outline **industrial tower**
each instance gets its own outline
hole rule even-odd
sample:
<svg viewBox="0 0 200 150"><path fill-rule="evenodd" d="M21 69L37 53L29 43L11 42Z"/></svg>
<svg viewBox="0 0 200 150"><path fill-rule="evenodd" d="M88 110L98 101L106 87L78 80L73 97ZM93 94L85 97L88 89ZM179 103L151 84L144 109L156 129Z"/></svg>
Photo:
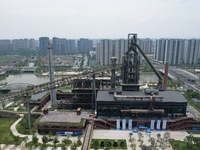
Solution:
<svg viewBox="0 0 200 150"><path fill-rule="evenodd" d="M53 61L52 48L52 44L49 40L47 48L48 49L49 57L49 73L50 83L53 83L54 81L54 74ZM51 109L54 110L57 108L56 94L55 87L56 86L51 86L50 91L51 105Z"/></svg>

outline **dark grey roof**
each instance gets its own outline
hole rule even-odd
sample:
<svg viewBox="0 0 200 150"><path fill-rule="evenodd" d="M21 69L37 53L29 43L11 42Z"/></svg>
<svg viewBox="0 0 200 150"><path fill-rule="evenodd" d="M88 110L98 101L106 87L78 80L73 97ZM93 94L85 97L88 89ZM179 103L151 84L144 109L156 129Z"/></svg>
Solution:
<svg viewBox="0 0 200 150"><path fill-rule="evenodd" d="M37 100L41 98L47 93L49 92L47 91L45 92L39 93L31 96L32 101L33 100Z"/></svg>
<svg viewBox="0 0 200 150"><path fill-rule="evenodd" d="M187 101L184 96L180 93L175 91L159 91L159 94L154 96L159 96L163 97L162 101L165 102L187 102ZM114 95L113 94L109 94L109 92L107 91L98 91L97 96L97 101L125 101L125 100L121 99L123 100L116 100L114 99ZM150 95L146 95L144 92L140 91L122 91L122 96L148 96ZM136 101L141 101L141 99L136 99ZM144 99L143 99L142 101L149 101ZM159 99L158 101L160 101Z"/></svg>

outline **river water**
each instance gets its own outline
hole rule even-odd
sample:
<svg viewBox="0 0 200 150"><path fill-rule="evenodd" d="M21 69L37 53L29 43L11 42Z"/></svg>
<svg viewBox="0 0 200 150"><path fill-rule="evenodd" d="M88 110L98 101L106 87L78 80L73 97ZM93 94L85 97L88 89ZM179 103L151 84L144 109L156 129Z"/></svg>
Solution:
<svg viewBox="0 0 200 150"><path fill-rule="evenodd" d="M0 83L4 83L6 82L7 84L18 83L23 83L36 84L34 85L41 84L47 82L49 82L49 77L47 76L37 76L34 74L20 74L18 75L9 75L5 80L1 80ZM146 82L157 82L158 80L157 76L154 73L150 72L142 72L140 75L140 81L141 83ZM56 76L55 79L59 79L62 77L60 76Z"/></svg>

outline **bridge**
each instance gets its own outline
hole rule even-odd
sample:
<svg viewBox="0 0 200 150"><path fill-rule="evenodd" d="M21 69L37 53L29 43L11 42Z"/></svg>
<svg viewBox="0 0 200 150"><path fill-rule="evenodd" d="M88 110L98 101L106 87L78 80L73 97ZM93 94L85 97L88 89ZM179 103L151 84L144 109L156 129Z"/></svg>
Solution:
<svg viewBox="0 0 200 150"><path fill-rule="evenodd" d="M170 78L172 80L176 80L176 79L172 74L168 73L168 78ZM165 73L164 69L159 69L159 72L163 74L165 74Z"/></svg>
<svg viewBox="0 0 200 150"><path fill-rule="evenodd" d="M24 67L20 70L23 72L35 72L36 67Z"/></svg>
<svg viewBox="0 0 200 150"><path fill-rule="evenodd" d="M87 125L86 129L83 143L81 150L89 150L90 148L92 137L94 125L95 124L91 122Z"/></svg>
<svg viewBox="0 0 200 150"><path fill-rule="evenodd" d="M189 81L196 82L194 81L199 80L199 77L196 75L195 75L192 73L182 69L171 69L171 70L183 78Z"/></svg>
<svg viewBox="0 0 200 150"><path fill-rule="evenodd" d="M31 86L35 86L33 84L25 83L14 83L6 85L5 85L0 88L0 90L5 91L13 91L18 90L16 91L20 90L24 90L28 88L27 87Z"/></svg>
<svg viewBox="0 0 200 150"><path fill-rule="evenodd" d="M22 114L28 114L28 112L22 112L16 111L4 110L0 109L0 117L10 117L8 116L13 117L18 117ZM40 115L43 113L39 112L31 112L31 114L36 115Z"/></svg>

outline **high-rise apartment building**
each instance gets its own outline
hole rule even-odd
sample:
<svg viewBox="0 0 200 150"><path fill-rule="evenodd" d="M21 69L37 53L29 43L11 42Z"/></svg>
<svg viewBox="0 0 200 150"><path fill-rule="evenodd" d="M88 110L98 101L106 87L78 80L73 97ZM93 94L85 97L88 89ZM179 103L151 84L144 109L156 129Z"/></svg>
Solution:
<svg viewBox="0 0 200 150"><path fill-rule="evenodd" d="M60 55L61 51L60 53L60 39L56 37L53 37L53 45L52 54L55 55Z"/></svg>
<svg viewBox="0 0 200 150"><path fill-rule="evenodd" d="M93 41L88 39L87 39L82 38L78 40L78 51L81 52L89 53L89 51L93 50Z"/></svg>
<svg viewBox="0 0 200 150"><path fill-rule="evenodd" d="M48 51L47 46L48 46L49 38L47 37L40 37L39 40L39 45L40 55L46 55L47 56L48 55Z"/></svg>
<svg viewBox="0 0 200 150"><path fill-rule="evenodd" d="M0 40L0 50L3 51L10 51L25 50L35 50L36 48L36 44L34 39L13 39L12 41L10 40Z"/></svg>
<svg viewBox="0 0 200 150"><path fill-rule="evenodd" d="M11 51L12 49L12 45L11 40L3 39L4 40L0 40L0 51Z"/></svg>
<svg viewBox="0 0 200 150"><path fill-rule="evenodd" d="M113 40L114 47L113 48L114 53L113 57L114 55L117 59L117 62L115 63L120 64L122 63L122 58L124 55L126 51L127 53L128 49L128 41L124 39L121 39L117 40Z"/></svg>
<svg viewBox="0 0 200 150"><path fill-rule="evenodd" d="M97 53L97 61L98 61L100 65L106 65L111 64L111 59L109 58L113 57L116 57L117 59L117 64L120 64L122 61L122 57L127 50L128 46L126 45L128 45L127 40L122 39L118 40L114 40L104 39L99 42L101 43L97 43L96 49Z"/></svg>
<svg viewBox="0 0 200 150"><path fill-rule="evenodd" d="M29 48L32 50L36 50L36 42L32 37L29 41Z"/></svg>
<svg viewBox="0 0 200 150"><path fill-rule="evenodd" d="M100 42L96 44L97 57L97 61L98 61L100 65L106 65L111 64L111 63L110 57L114 57L113 56L117 58L117 64L121 64L122 62L122 58L124 55L128 50L128 41L124 39L113 40L107 39L103 39L105 40L100 40ZM137 43L142 49L145 53L152 54L154 50L154 41L151 39L138 39Z"/></svg>
<svg viewBox="0 0 200 150"><path fill-rule="evenodd" d="M200 53L200 40L194 39L188 39L190 40L182 39L158 39L160 40L156 40L155 55L155 59L164 63L166 63L166 62L170 65L178 65L185 64L194 65L198 63L198 61Z"/></svg>
<svg viewBox="0 0 200 150"><path fill-rule="evenodd" d="M153 39L145 38L147 39L137 39L137 43L144 52L144 53L149 54L153 54L153 49L154 51L153 47L154 49L153 45L154 43Z"/></svg>
<svg viewBox="0 0 200 150"><path fill-rule="evenodd" d="M200 61L198 61L200 57L200 40L198 39L188 39L190 40L185 40L184 45L184 54L183 58L184 58L183 62L186 64L193 65L198 63Z"/></svg>
<svg viewBox="0 0 200 150"><path fill-rule="evenodd" d="M75 40L67 39L66 44L66 52L76 52L75 44Z"/></svg>
<svg viewBox="0 0 200 150"><path fill-rule="evenodd" d="M54 54L59 55L64 55L68 53L69 52L75 52L75 40L66 39L64 38L60 38L54 37L53 40L53 54L56 55Z"/></svg>

